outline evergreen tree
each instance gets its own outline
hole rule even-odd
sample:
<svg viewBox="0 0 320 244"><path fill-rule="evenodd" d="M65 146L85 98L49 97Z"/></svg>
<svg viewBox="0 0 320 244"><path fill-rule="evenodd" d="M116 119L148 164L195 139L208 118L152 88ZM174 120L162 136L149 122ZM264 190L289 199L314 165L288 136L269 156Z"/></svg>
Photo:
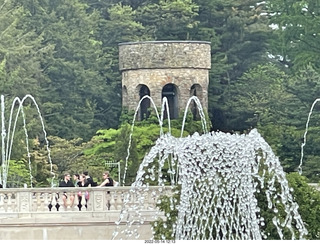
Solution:
<svg viewBox="0 0 320 244"><path fill-rule="evenodd" d="M210 71L209 98L209 116L212 121L213 128L227 131L234 130L236 126L230 122L226 112L228 107L225 105L232 93L231 84L236 82L241 75L250 68L259 63L263 63L268 60L267 55L268 38L271 37L271 30L268 26L268 19L263 15L265 6L261 1L251 0L242 1L238 0L231 0L227 1L217 0L211 1L207 1L197 1L200 9L199 14L200 23L198 28L203 28L208 32L213 29L218 41L218 47L213 46L212 51L212 70Z"/></svg>
<svg viewBox="0 0 320 244"><path fill-rule="evenodd" d="M24 6L29 10L30 15L25 21L25 28L36 29L37 33L42 36L42 45L54 45L54 55L45 59L41 64L43 71L48 76L49 81L41 83L42 95L42 110L48 125L48 130L50 134L56 135L65 138L74 138L81 137L87 140L90 139L99 128L116 126L117 122L117 111L109 113L108 109L113 111L113 101L110 95L114 93L113 87L109 86L106 81L105 68L105 59L102 47L102 43L98 38L100 14L97 10L87 14L88 5L77 0L71 1L23 1Z"/></svg>
<svg viewBox="0 0 320 244"><path fill-rule="evenodd" d="M27 16L28 14L20 4L16 4L14 0L3 1L0 1L0 92L10 98L17 96L21 98L27 94L32 94L38 97L40 88L39 83L41 79L45 79L45 77L42 73L41 64L44 55L50 55L52 48L41 44L42 36L37 35L33 29L25 29L23 25L23 18Z"/></svg>
<svg viewBox="0 0 320 244"><path fill-rule="evenodd" d="M272 0L267 2L270 21L276 32L277 36L272 43L272 54L282 63L287 66L292 67L291 71L297 71L310 63L319 71L320 63L319 59L320 51L319 43L320 39L318 31L320 27L320 2L317 0Z"/></svg>

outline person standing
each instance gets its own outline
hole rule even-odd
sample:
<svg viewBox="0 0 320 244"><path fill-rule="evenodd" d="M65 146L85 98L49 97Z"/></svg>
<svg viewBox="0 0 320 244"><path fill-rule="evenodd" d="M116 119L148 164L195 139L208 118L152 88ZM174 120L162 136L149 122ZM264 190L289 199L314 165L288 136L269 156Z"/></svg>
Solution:
<svg viewBox="0 0 320 244"><path fill-rule="evenodd" d="M91 177L87 171L83 172L83 175L85 175L86 179L89 183L89 186L93 186L91 187L97 186L97 183L95 182L94 181L92 177Z"/></svg>
<svg viewBox="0 0 320 244"><path fill-rule="evenodd" d="M103 174L104 181L98 186L100 187L105 186L109 187L107 186L114 186L114 184L113 180L110 176L110 175L109 171L105 171Z"/></svg>
<svg viewBox="0 0 320 244"><path fill-rule="evenodd" d="M78 180L77 186L82 187L87 187L91 186L91 183L89 182L84 174L81 174L80 177L79 182Z"/></svg>
<svg viewBox="0 0 320 244"><path fill-rule="evenodd" d="M65 173L64 176L64 180L59 183L59 187L74 187L74 185L70 179L70 177L71 177L69 173ZM63 203L64 201L64 206L67 207L67 197L68 197L66 193L65 191L62 197ZM72 194L70 194L71 207L73 205L74 199L74 195Z"/></svg>
<svg viewBox="0 0 320 244"><path fill-rule="evenodd" d="M113 187L114 185L113 179L110 176L110 175L109 171L105 171L103 174L104 181L97 187ZM110 199L110 191L107 191L107 194L109 197L107 201L107 207L109 211L111 206Z"/></svg>
<svg viewBox="0 0 320 244"><path fill-rule="evenodd" d="M77 173L76 172L73 176L74 184L77 188L78 185L79 180L80 182L80 175Z"/></svg>

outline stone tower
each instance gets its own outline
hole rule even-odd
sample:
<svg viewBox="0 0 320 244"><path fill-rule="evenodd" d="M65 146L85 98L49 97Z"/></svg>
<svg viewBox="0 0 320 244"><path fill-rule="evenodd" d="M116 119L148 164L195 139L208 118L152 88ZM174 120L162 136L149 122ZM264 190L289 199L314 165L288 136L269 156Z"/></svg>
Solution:
<svg viewBox="0 0 320 244"><path fill-rule="evenodd" d="M150 96L158 108L161 108L163 97L167 97L169 104L170 118L177 118L180 112L185 109L188 101L191 96L198 96L204 111L207 112L208 102L209 71L211 68L211 51L210 42L200 41L149 41L147 42L131 42L119 44L119 67L122 74L122 106L130 110L135 110L141 98L146 95ZM150 105L149 99L144 99L140 106L139 119L142 119L148 116L148 109Z"/></svg>

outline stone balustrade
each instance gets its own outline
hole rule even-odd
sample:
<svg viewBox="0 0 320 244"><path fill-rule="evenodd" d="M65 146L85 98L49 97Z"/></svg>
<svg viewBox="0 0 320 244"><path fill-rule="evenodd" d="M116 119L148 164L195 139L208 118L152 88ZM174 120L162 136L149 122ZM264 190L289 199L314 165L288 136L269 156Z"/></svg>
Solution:
<svg viewBox="0 0 320 244"><path fill-rule="evenodd" d="M78 240L101 240L112 239L113 234L116 229L126 230L126 222L117 223L124 208L135 213L139 207L140 216L144 221L140 224L142 232L140 239L149 239L153 236L150 223L155 220L155 216L163 217L156 207L156 203L161 195L171 195L171 187L152 187L136 189L129 187L77 187L61 188L16 188L0 189L0 240L7 240L17 239L24 240L65 240L69 239ZM118 239L126 239L126 236L119 234ZM66 206L63 199L66 195Z"/></svg>
<svg viewBox="0 0 320 244"><path fill-rule="evenodd" d="M30 213L43 212L88 211L96 212L115 210L121 210L126 197L126 204L129 206L138 202L137 195L137 189L129 187L70 187L68 188L14 188L0 189L0 213ZM143 192L144 204L143 208L147 210L154 209L158 198L161 194L168 194L169 188L157 187L149 187L148 190ZM64 197L67 200L64 202Z"/></svg>

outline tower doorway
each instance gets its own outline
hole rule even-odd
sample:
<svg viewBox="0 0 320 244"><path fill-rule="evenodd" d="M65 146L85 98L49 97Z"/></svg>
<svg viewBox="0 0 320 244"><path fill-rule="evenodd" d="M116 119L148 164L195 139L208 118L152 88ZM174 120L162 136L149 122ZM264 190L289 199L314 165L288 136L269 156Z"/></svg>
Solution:
<svg viewBox="0 0 320 244"><path fill-rule="evenodd" d="M190 97L195 96L201 101L202 99L202 87L199 85L197 84L195 84L191 86L190 93ZM194 120L198 120L200 119L200 115L199 112L198 107L195 101L192 101L190 105L190 109Z"/></svg>
<svg viewBox="0 0 320 244"><path fill-rule="evenodd" d="M150 107L150 100L146 98L146 99L143 100L140 105L140 120L142 120L147 119L150 115L149 109ZM141 85L139 92L140 101L145 95L146 97L146 95L150 96L150 92L149 88L145 85Z"/></svg>
<svg viewBox="0 0 320 244"><path fill-rule="evenodd" d="M162 101L164 97L166 97L168 101L168 105L169 109L170 119L177 119L179 114L179 109L178 98L177 87L173 84L168 84L164 86L162 90ZM165 109L164 118L167 119L167 112L165 107Z"/></svg>

